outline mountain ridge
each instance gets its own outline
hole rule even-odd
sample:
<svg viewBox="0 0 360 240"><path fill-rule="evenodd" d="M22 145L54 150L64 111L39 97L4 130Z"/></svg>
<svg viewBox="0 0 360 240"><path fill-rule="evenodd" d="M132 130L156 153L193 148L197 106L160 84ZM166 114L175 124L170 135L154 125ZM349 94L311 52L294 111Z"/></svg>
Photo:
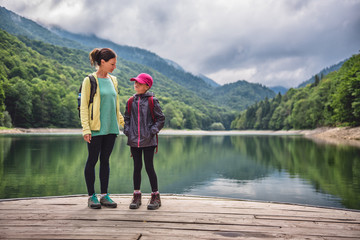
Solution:
<svg viewBox="0 0 360 240"><path fill-rule="evenodd" d="M55 45L89 51L96 47L105 46L113 48L120 58L143 65L147 66L161 73L192 92L196 95L206 100L215 102L223 107L228 108L228 106L221 101L213 101L214 91L217 86L213 80L205 78L201 76L195 76L189 72L183 71L181 66L170 60L162 59L161 57L149 51L135 47L131 47L117 44L108 40L100 39L94 35L88 36L79 34L71 33L54 26L47 28L39 25L35 22L19 16L20 19L22 19L21 23L25 22L28 25L26 29L17 22L12 22L9 20L4 20L4 16L14 16L11 18L16 18L17 14L10 11L0 6L1 13L7 13L0 16L0 28L6 30L7 28L9 32L18 36L23 35ZM33 34L30 34L32 28L39 29L37 32L37 38L35 38ZM233 110L244 110L238 104ZM17 31L12 30L17 29Z"/></svg>
<svg viewBox="0 0 360 240"><path fill-rule="evenodd" d="M298 85L297 89L298 88L301 88L307 86L305 85L311 84L315 82L316 76L321 80L323 78L328 74L334 71L335 71L339 70L342 66L349 58L348 58L344 60L339 62L339 63L333 65L329 67L324 68L319 72L307 80Z"/></svg>
<svg viewBox="0 0 360 240"><path fill-rule="evenodd" d="M66 48L53 45L37 40L30 39L23 36L17 37L8 33L4 30L0 30L0 77L0 126L7 122L6 126L23 127L79 127L79 120L76 106L77 102L77 91L84 77L95 69L90 67L87 51ZM162 105L163 111L166 116L166 127L178 129L186 128L195 129L209 129L212 123L219 122L229 129L231 122L235 115L228 110L215 105L195 95L191 92L160 73L146 66L130 62L120 58L113 73L118 78L120 94L120 111L124 112L127 99L134 94L133 83L128 79L137 75L139 71L150 73L156 80L152 88ZM8 116L5 120L4 116Z"/></svg>

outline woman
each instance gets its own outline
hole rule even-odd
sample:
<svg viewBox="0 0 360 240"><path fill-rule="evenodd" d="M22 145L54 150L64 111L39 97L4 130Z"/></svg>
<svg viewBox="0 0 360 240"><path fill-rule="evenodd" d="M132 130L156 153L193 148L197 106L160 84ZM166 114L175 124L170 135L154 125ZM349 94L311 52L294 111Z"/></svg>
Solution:
<svg viewBox="0 0 360 240"><path fill-rule="evenodd" d="M88 156L84 171L87 188L89 196L88 203L88 207L93 208L101 208L101 205L109 207L116 208L117 204L109 197L108 191L109 173L110 173L109 160L115 141L116 137L119 133L119 125L124 126L124 119L120 112L117 90L118 85L116 77L110 75L116 67L116 55L114 51L108 48L104 48L100 49L96 48L89 53L91 65L96 67L97 71L91 74L96 79L96 91L92 102L89 101L91 89L90 77L86 77L82 83L81 98L80 115L83 132L83 139L87 142L88 150ZM95 174L95 166L98 160L100 154L100 175L101 197L99 202L94 190Z"/></svg>

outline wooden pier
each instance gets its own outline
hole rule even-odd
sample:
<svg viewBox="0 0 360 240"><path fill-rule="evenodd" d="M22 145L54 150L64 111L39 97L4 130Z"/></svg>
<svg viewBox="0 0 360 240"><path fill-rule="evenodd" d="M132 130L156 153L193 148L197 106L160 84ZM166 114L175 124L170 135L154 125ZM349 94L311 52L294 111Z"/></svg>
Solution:
<svg viewBox="0 0 360 240"><path fill-rule="evenodd" d="M143 204L137 211L129 209L131 195L110 195L119 204L116 209L106 208L96 210L87 208L87 196L72 196L7 200L0 200L0 239L142 239L273 239L360 239L360 211L316 207L297 205L237 200L230 199L174 195L162 195L162 207L156 211L147 210L146 206L150 195L145 195L142 200Z"/></svg>

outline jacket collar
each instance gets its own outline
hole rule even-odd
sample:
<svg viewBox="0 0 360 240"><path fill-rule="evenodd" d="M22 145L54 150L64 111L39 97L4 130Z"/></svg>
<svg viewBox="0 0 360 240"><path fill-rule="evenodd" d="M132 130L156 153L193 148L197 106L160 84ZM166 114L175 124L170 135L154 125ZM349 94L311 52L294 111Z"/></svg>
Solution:
<svg viewBox="0 0 360 240"><path fill-rule="evenodd" d="M134 97L140 97L141 98L154 96L154 93L152 92L147 92L143 94L134 94Z"/></svg>

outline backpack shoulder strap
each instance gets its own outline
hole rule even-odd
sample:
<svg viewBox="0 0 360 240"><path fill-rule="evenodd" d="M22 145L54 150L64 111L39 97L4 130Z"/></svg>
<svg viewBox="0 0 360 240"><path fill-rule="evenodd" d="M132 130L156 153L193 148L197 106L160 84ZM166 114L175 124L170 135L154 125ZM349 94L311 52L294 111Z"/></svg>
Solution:
<svg viewBox="0 0 360 240"><path fill-rule="evenodd" d="M148 98L149 105L152 118L155 123L156 121L154 114L154 105L153 96L152 96Z"/></svg>
<svg viewBox="0 0 360 240"><path fill-rule="evenodd" d="M127 104L127 108L128 114L132 115L131 114L131 109L134 98L134 96L133 96L129 98Z"/></svg>
<svg viewBox="0 0 360 240"><path fill-rule="evenodd" d="M90 74L89 76L88 74L89 80L90 78L91 89L90 93L89 106L91 102L92 104L93 102L94 96L96 92L97 86L96 80L94 76Z"/></svg>
<svg viewBox="0 0 360 240"><path fill-rule="evenodd" d="M155 124L156 120L156 119L154 115L154 103L153 96L152 96L148 98L149 106L152 118ZM156 140L157 142L155 154L158 152L158 134L156 134Z"/></svg>
<svg viewBox="0 0 360 240"><path fill-rule="evenodd" d="M149 106L151 114L153 120L156 121L154 114L154 107L153 96L152 96L148 98ZM127 110L130 115L131 113L131 109L134 98L134 96L133 96L129 98L127 104Z"/></svg>

